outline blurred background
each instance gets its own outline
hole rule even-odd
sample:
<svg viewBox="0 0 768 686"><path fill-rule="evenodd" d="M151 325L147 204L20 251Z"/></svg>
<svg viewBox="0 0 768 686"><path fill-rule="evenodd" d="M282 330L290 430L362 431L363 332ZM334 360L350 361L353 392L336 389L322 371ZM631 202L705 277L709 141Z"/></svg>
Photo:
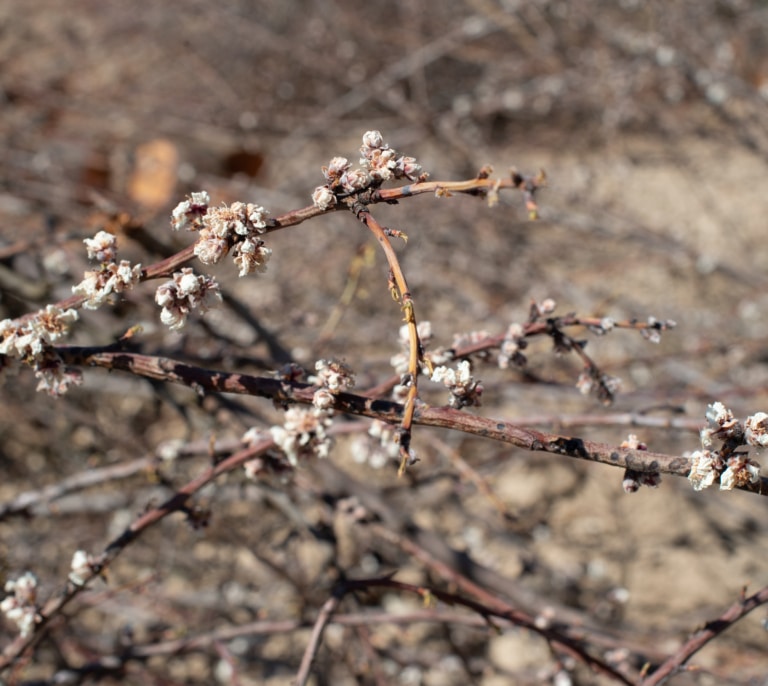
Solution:
<svg viewBox="0 0 768 686"><path fill-rule="evenodd" d="M408 233L408 246L397 246L420 319L431 321L435 345L451 345L455 334L484 330L495 334L526 318L531 299L555 298L560 313L678 321L657 346L630 331L590 340L587 350L606 372L623 378L623 390L612 409L577 393L578 360L553 355L548 341L533 341L526 372L478 365L486 389L482 414L619 444L630 429L609 422L616 411L689 420L687 430L633 428L653 451L675 453L699 447L694 423L716 399L742 417L766 408L768 301L765 180L768 167L768 3L755 1L449 0L438 2L322 0L130 3L103 0L0 2L0 318L16 317L68 296L87 266L82 239L103 228L119 235L121 257L148 265L187 246L192 237L169 232L169 212L188 192L206 189L215 204L237 200L262 204L274 215L307 206L330 158L339 154L356 162L362 133L377 128L397 151L416 157L434 181L471 178L487 163L499 174L548 172L539 221L529 222L520 196L509 192L495 209L473 197L419 198L374 210L382 223ZM247 484L239 473L203 494L212 524L200 532L171 517L124 553L106 584L73 608L70 622L52 631L20 674L21 683L46 683L67 669L85 684L84 664L116 653L120 640L140 645L262 619L313 617L338 574L373 575L399 569L403 579L439 585L417 562L356 530L340 555L339 513L366 485L410 522L497 575L491 589L536 615L551 600L557 612L603 629L652 660L733 602L744 585L768 581L768 536L763 498L742 493L694 493L684 481L625 496L617 470L531 454L461 436L422 430L413 439L423 460L406 479L354 459L353 439L339 439L328 467L307 466L298 478ZM62 585L75 548L97 552L149 503L157 503L206 465L206 453L158 468L153 461L166 443L237 439L247 427L279 421L279 412L253 398L206 397L103 371L86 371L86 384L59 401L34 393L36 379L25 369L3 377L0 423L0 570L8 579L32 568L48 596ZM273 254L267 274L238 279L230 264L215 268L228 302L176 335L161 330L151 287L141 287L110 309L84 313L71 342L105 346L139 323L139 349L216 368L263 374L291 360L310 368L319 357L340 357L356 371L361 389L387 377L398 343L400 313L386 291L386 264L359 222L338 213L267 236ZM331 632L319 657L317 683L545 684L557 672L540 640L516 633L417 625ZM309 635L305 630L267 636L245 635L223 653L212 648L139 661L102 675L105 683L290 683ZM765 683L763 611L696 656L704 670L674 683ZM20 510L7 507L20 493L142 457L154 468ZM464 460L496 495L496 501L465 476L456 459ZM371 603L392 610L406 599L385 596ZM600 683L576 669L573 683ZM0 635L5 644L15 629L5 622ZM640 669L637 654L624 667Z"/></svg>

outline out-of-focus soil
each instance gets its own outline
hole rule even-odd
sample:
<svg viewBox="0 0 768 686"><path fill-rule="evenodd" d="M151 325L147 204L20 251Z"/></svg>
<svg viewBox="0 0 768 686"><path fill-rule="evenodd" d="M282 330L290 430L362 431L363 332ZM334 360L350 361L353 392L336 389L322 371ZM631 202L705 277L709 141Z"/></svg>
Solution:
<svg viewBox="0 0 768 686"><path fill-rule="evenodd" d="M677 321L657 346L626 330L599 337L578 330L601 369L623 379L622 391L609 409L575 389L580 366L575 356L556 357L544 339L530 344L528 373L477 364L485 389L479 413L618 445L632 431L654 451L677 454L699 447L696 427L656 429L607 422L620 412L702 421L708 404L721 400L741 419L768 406L768 243L766 239L768 148L768 7L758 2L427 2L280 1L213 3L177 0L143 6L113 0L21 3L0 1L0 318L16 317L68 296L87 266L82 240L103 228L118 230L122 257L147 265L191 243L191 235L169 231L169 212L188 192L204 189L218 202L258 202L275 215L309 205L323 166L336 154L356 161L362 133L377 128L396 150L415 156L435 180L471 178L487 163L499 174L548 172L539 221L529 222L519 194L505 194L493 209L475 197L419 197L373 210L382 223L407 232L409 243L397 247L421 319L431 321L435 345L451 345L455 334L484 330L494 334L526 319L531 300L555 299L560 313ZM357 438L339 436L327 464L306 465L293 476L249 483L240 472L206 489L195 502L212 513L209 527L195 531L178 515L161 522L119 556L103 584L82 595L15 675L18 683L42 683L123 649L265 620L314 619L339 575L374 576L396 571L395 579L456 590L348 516L351 497L368 509L376 502L426 547L447 545L471 559L476 581L527 612L590 627L602 657L633 671L674 651L692 631L768 580L768 521L765 498L742 492L694 492L686 480L665 478L660 487L625 495L619 470L519 450L449 432L416 429L413 442L422 460L398 480L393 463L381 468L355 461ZM71 343L106 346L136 324L140 349L210 367L260 374L291 359L309 368L322 356L346 360L364 389L390 376L402 316L387 292L385 260L358 221L337 213L267 236L272 255L267 273L239 280L231 264L213 269L231 301L174 335L162 330L148 283L110 309L83 313ZM168 441L237 440L247 428L280 421L280 412L259 398L199 398L188 389L150 384L118 373L85 370L85 384L57 400L35 392L36 380L25 368L3 370L0 458L0 504L87 471L157 454ZM611 683L568 659L558 667L543 640L526 632L419 623L385 624L327 628L312 684L549 684L562 666L578 684ZM197 457L147 470L0 518L0 570L6 579L34 570L45 599L62 589L75 549L98 553L143 509L160 502L209 463L205 448ZM310 632L305 628L221 640L200 651L133 661L101 683L288 684L295 675ZM674 684L764 684L768 666L764 609L758 609L694 657L698 670L674 676ZM393 592L342 604L343 612L419 610L420 601ZM459 457L482 477L496 501L462 468ZM1 622L3 647L16 636L13 623ZM353 298L342 299L359 267ZM432 386L429 401L447 402Z"/></svg>

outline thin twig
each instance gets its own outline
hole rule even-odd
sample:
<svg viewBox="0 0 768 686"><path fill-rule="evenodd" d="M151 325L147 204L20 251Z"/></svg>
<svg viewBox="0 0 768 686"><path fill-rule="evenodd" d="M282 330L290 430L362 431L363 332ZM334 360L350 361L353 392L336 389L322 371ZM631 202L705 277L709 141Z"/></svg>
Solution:
<svg viewBox="0 0 768 686"><path fill-rule="evenodd" d="M543 174L533 179L513 173L507 178L495 179L484 176L469 180L452 182L440 181L426 181L414 183L396 188L378 189L371 196L371 202L388 202L397 201L415 195L427 193L433 193L440 197L448 197L454 193L460 193L485 196L502 189L522 189L532 193L544 184Z"/></svg>
<svg viewBox="0 0 768 686"><path fill-rule="evenodd" d="M484 618L497 617L505 619L520 627L539 635L551 644L587 665L595 671L611 677L621 683L631 686L631 682L603 661L587 653L580 643L564 635L555 629L539 625L533 617L513 608L441 563L436 563L435 567L443 571L450 570L449 575L453 581L462 582L466 588L473 588L476 596L482 596L483 600L479 602L452 593L397 581L391 578L363 579L349 580L345 582L349 590L375 588L383 588L414 593L418 595L428 604L436 599L448 604L464 606Z"/></svg>
<svg viewBox="0 0 768 686"><path fill-rule="evenodd" d="M305 686L306 682L310 675L312 665L320 646L323 633L344 596L347 591L341 585L326 601L323 605L313 626L312 632L301 661L300 666L295 679L296 686Z"/></svg>
<svg viewBox="0 0 768 686"><path fill-rule="evenodd" d="M460 477L468 480L475 484L477 488L490 502L497 511L507 520L512 521L515 517L508 507L496 493L486 479L480 474L463 458L459 452L437 437L433 436L430 440L432 445L449 459L456 469Z"/></svg>
<svg viewBox="0 0 768 686"><path fill-rule="evenodd" d="M226 626L193 636L143 644L132 644L122 655L105 655L90 660L86 668L82 670L70 668L66 670L68 674L92 673L95 668L105 673L109 671L119 673L131 661L143 661L153 657L178 656L205 651L237 638L259 636L273 636L312 627L317 623L299 619L263 620L235 626ZM328 623L344 627L371 627L385 624L409 626L420 623L433 623L460 626L487 632L489 628L488 620L477 614L433 608L425 608L406 612L388 612L384 611L334 614L329 617ZM515 625L502 617L498 617L493 623L499 628Z"/></svg>
<svg viewBox="0 0 768 686"><path fill-rule="evenodd" d="M253 446L237 452L226 459L209 467L177 491L162 504L146 511L124 530L119 536L109 543L103 552L89 563L90 571L75 583L70 580L61 594L57 597L50 600L38 614L34 632L29 636L21 635L7 646L0 655L0 670L5 669L27 650L41 639L49 622L55 617L98 576L102 575L123 550L149 528L172 513L184 510L191 496L221 475L231 471L274 446L272 439L265 439Z"/></svg>
<svg viewBox="0 0 768 686"><path fill-rule="evenodd" d="M508 189L520 189L527 197L535 191L537 180L513 174L509 179L495 181L487 178L479 178L457 182L430 182L410 184L395 189L378 189L365 191L360 197L365 196L365 204L390 203L399 199L427 192L437 192L441 195L448 195L452 192L464 193L476 195L487 195L489 190ZM269 233L300 224L315 217L344 209L348 206L338 204L322 210L314 205L290 211L269 220L263 233ZM189 245L175 254L142 269L141 280L146 281L170 276L194 258L194 245ZM86 300L85 295L73 295L54 304L58 309L80 308ZM36 313L32 312L16 319L21 322L35 316Z"/></svg>
<svg viewBox="0 0 768 686"><path fill-rule="evenodd" d="M29 516L35 507L51 503L69 494L105 483L127 478L154 468L158 465L158 456L150 455L123 463L88 470L65 478L44 488L20 493L10 500L0 504L0 521L13 516ZM201 455L211 455L211 445L209 441L197 441L174 449L174 457L179 459ZM234 441L216 442L213 448L213 456L231 452L238 444Z"/></svg>
<svg viewBox="0 0 768 686"><path fill-rule="evenodd" d="M351 205L351 209L356 215L372 232L384 251L397 292L393 290L392 294L399 297L409 335L408 389L401 421L399 435L401 460L398 475L403 474L411 458L410 453L411 430L418 392L418 379L422 362L425 362L423 355L423 347L419 338L413 300L396 254L384 229L365 206L358 202Z"/></svg>
<svg viewBox="0 0 768 686"><path fill-rule="evenodd" d="M657 686L681 670L686 662L697 652L719 635L728 629L740 619L758 607L768 603L768 585L750 596L741 598L716 619L708 622L703 628L697 631L671 656L649 675L639 682L639 686Z"/></svg>

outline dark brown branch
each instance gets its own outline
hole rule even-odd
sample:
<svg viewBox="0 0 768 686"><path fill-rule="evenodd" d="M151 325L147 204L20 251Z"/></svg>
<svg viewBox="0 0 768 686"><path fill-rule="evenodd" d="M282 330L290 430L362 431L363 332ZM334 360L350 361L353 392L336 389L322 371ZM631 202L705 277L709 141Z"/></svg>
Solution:
<svg viewBox="0 0 768 686"><path fill-rule="evenodd" d="M541 432L507 421L478 416L450 408L420 405L415 408L414 424L450 429L506 443L529 451L542 452L595 462L638 472L669 474L687 478L691 462L685 457L617 447L613 445L589 441L581 438ZM312 404L315 386L241 374L207 370L170 359L130 353L105 352L90 348L58 348L65 363L125 370L140 376L187 385L199 391L237 393L269 398L280 404ZM397 425L403 420L403 405L390 401L370 398L349 393L338 393L334 409L345 413L377 419ZM761 477L757 482L740 485L739 489L762 495L768 495L768 477Z"/></svg>

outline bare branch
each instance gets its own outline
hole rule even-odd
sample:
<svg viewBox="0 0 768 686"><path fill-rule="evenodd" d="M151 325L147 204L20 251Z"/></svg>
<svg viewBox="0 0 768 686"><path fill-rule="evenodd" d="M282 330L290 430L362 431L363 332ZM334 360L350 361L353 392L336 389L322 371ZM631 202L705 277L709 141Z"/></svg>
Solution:
<svg viewBox="0 0 768 686"><path fill-rule="evenodd" d="M686 662L697 652L752 611L768 602L768 587L764 587L749 597L744 596L717 618L706 623L704 627L695 632L679 649L652 672L639 682L639 686L658 686L683 669Z"/></svg>
<svg viewBox="0 0 768 686"><path fill-rule="evenodd" d="M415 408L413 424L451 429L513 445L533 452L544 452L603 464L644 473L659 473L687 477L692 466L686 457L618 447L576 437L542 433L511 422L473 415L447 407L432 407L424 405ZM242 374L206 370L169 359L129 353L102 352L86 348L62 348L58 351L67 363L124 370L140 376L186 385L201 391L235 393L269 398L280 404L312 404L314 386ZM336 397L336 410L350 414L369 417L396 424L402 421L405 409L401 404L347 393L339 393ZM768 477L761 476L757 481L738 485L739 489L762 495L768 495Z"/></svg>

